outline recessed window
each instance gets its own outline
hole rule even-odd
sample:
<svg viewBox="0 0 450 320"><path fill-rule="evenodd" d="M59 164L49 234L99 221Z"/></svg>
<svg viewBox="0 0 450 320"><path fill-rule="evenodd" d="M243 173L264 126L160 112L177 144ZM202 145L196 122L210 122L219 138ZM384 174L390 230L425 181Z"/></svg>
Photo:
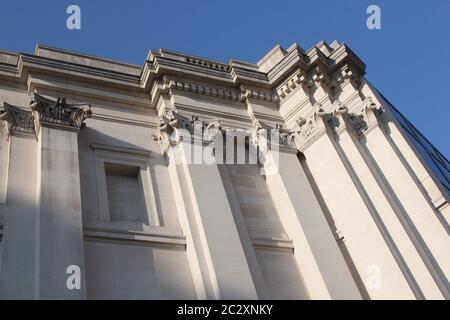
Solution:
<svg viewBox="0 0 450 320"><path fill-rule="evenodd" d="M149 223L143 188L140 173L140 167L134 166L130 166L121 164L104 162L108 201L110 217L111 221L120 221L135 222L147 224Z"/></svg>
<svg viewBox="0 0 450 320"><path fill-rule="evenodd" d="M149 150L125 148L117 146L98 144L91 144L95 157L97 182L99 201L97 222L109 224L109 227L127 232L135 230L141 231L145 226L160 226L159 211L156 202L152 174L151 154Z"/></svg>

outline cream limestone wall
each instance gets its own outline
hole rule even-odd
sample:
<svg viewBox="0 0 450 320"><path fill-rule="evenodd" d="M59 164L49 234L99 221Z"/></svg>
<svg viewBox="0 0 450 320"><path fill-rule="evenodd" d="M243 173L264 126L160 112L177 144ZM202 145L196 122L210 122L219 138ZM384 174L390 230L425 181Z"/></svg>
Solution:
<svg viewBox="0 0 450 320"><path fill-rule="evenodd" d="M229 202L237 204L232 210L236 224L244 222L245 226L240 233L242 243L248 239L251 245L246 254L247 260L253 260L251 267L252 276L254 280L262 282L259 289L260 294L268 294L267 298L276 299L305 299L309 298L293 254L292 241L288 238L275 207L264 178L260 173L260 169L256 164L221 165L220 169Z"/></svg>
<svg viewBox="0 0 450 320"><path fill-rule="evenodd" d="M84 244L85 249L87 294L87 299L197 299L190 270L183 247L161 247L140 243L136 244L128 241L95 241L86 240Z"/></svg>
<svg viewBox="0 0 450 320"><path fill-rule="evenodd" d="M38 254L36 245L37 233L37 162L38 151L36 139L30 135L15 135L10 138L10 164L8 170L8 182L6 200L3 211L3 228L0 282L0 298L5 299L12 299L16 298L31 299L35 297L37 267L35 263Z"/></svg>
<svg viewBox="0 0 450 320"><path fill-rule="evenodd" d="M151 51L142 67L38 45L35 54L0 53L0 215L0 299L450 299L450 255L448 194L397 120L389 105L365 78L365 64L342 42L327 43L321 42L307 51L295 44L287 49L277 46L256 64L236 61L225 63L165 50ZM222 156L217 146L193 157L191 152L221 140L231 130L239 138L224 150L228 164L202 162L206 155ZM235 164L244 154L233 155L232 148L258 149L259 163ZM192 140L176 134L197 130L201 133ZM246 130L246 137L235 132ZM268 141L266 133L275 133Z"/></svg>

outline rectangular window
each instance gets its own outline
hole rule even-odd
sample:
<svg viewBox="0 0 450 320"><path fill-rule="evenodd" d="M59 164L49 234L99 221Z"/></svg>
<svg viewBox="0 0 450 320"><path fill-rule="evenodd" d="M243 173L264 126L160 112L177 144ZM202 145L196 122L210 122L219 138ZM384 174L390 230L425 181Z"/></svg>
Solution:
<svg viewBox="0 0 450 320"><path fill-rule="evenodd" d="M147 210L145 202L144 192L140 175L140 168L136 166L131 166L114 163L105 162L104 166L105 170L107 189L108 202L111 221L120 221L135 222L149 224Z"/></svg>
<svg viewBox="0 0 450 320"><path fill-rule="evenodd" d="M95 155L97 182L99 193L99 221L113 223L114 228L123 228L123 230L141 230L146 226L160 226L160 218L155 195L152 174L152 168L150 151L97 144L90 145Z"/></svg>

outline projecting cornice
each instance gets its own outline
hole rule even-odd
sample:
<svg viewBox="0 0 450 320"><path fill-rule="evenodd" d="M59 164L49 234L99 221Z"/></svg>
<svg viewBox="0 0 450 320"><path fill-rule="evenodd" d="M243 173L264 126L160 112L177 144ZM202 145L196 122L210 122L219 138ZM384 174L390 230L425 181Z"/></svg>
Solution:
<svg viewBox="0 0 450 320"><path fill-rule="evenodd" d="M203 82L200 87L219 87L226 91L240 90L241 86L246 86L260 88L262 92L269 90L275 92L297 72L307 75L314 74L314 70L320 69L323 78L339 82L348 79L357 83L359 77L364 75L365 65L345 44L334 42L330 45L321 42L306 52L296 44L285 50L280 47L274 48L259 64L255 64L234 60L224 63L163 49L156 52L151 51L145 63L141 66L128 64L115 61L44 46L38 46L35 54L0 52L0 79L7 79L27 83L31 75L40 74L79 81L87 86L93 84L107 88L119 88L131 95L136 95L147 93L166 77L176 77L185 83Z"/></svg>

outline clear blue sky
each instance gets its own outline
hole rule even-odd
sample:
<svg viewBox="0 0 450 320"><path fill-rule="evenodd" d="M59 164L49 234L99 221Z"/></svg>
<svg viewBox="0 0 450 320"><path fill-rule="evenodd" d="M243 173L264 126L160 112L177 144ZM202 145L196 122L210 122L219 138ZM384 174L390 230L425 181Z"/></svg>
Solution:
<svg viewBox="0 0 450 320"><path fill-rule="evenodd" d="M306 50L322 39L329 42L335 39L345 42L358 54L367 65L367 78L399 109L449 158L450 154L449 136L450 110L449 94L450 88L450 0L408 1L403 0L389 1L344 0L338 1L285 0L281 1L218 1L214 0L156 1L121 1L77 0L39 1L3 0L0 6L0 48L13 51L33 52L36 44L44 44L139 64L143 63L149 49L165 48L225 61L231 58L256 62L277 43L285 47L296 41ZM82 30L69 31L66 27L66 7L71 4L77 4L81 7L82 21ZM366 9L372 3L381 7L381 30L368 30L366 26Z"/></svg>

